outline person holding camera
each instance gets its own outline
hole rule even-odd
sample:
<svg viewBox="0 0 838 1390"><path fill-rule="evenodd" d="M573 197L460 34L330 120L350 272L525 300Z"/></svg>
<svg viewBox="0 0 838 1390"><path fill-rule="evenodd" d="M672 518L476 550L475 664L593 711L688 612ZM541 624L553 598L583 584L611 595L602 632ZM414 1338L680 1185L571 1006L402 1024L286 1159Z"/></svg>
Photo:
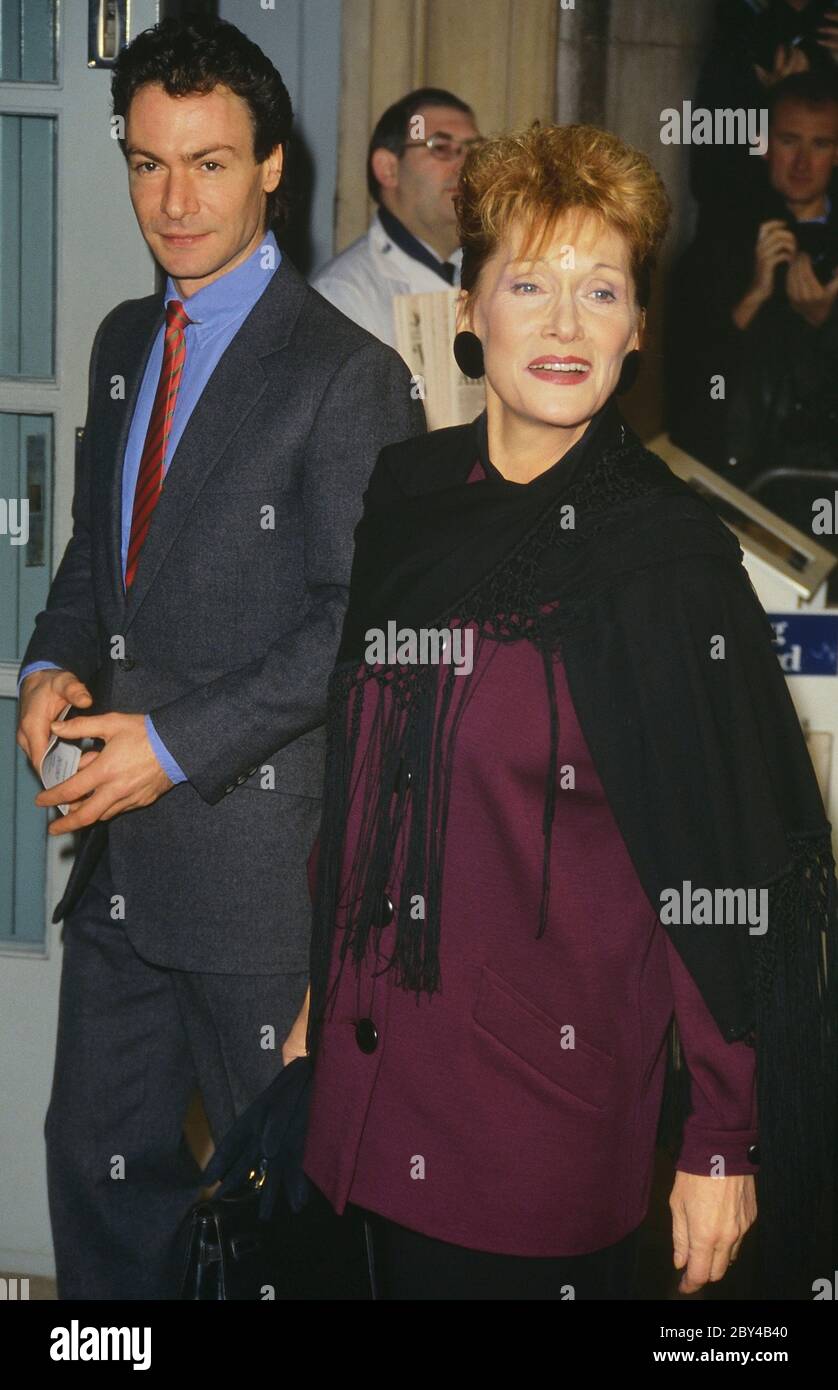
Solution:
<svg viewBox="0 0 838 1390"><path fill-rule="evenodd" d="M791 75L812 72L822 75L834 73L838 57L838 0L718 0L712 41L701 68L693 104L703 109L763 108L772 89ZM719 214L727 216L732 207L746 208L761 192L761 169L747 147L740 144L693 144L690 148L690 189L699 206L699 231L705 231Z"/></svg>
<svg viewBox="0 0 838 1390"><path fill-rule="evenodd" d="M765 159L768 188L749 215L717 220L712 230L698 236L677 265L671 284L668 321L668 426L674 442L748 491L759 491L759 479L771 469L828 470L838 467L838 213L830 195L830 183L838 158L838 78L809 72L792 75L774 88L770 101L768 142ZM808 484L801 479L793 494L786 489L783 512L792 523L810 530L812 488L823 488L819 481Z"/></svg>

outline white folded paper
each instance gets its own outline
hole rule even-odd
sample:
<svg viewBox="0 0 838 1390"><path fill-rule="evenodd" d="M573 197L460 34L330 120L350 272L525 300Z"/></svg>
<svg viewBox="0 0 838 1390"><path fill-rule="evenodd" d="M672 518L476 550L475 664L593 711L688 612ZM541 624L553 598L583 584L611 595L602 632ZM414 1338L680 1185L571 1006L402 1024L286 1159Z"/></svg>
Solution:
<svg viewBox="0 0 838 1390"><path fill-rule="evenodd" d="M52 735L40 764L40 776L45 788L50 789L74 775L78 769L82 751L81 743L63 740L57 735ZM59 716L58 720L65 720L72 707L67 704ZM69 811L69 804L60 804L58 808L65 816Z"/></svg>

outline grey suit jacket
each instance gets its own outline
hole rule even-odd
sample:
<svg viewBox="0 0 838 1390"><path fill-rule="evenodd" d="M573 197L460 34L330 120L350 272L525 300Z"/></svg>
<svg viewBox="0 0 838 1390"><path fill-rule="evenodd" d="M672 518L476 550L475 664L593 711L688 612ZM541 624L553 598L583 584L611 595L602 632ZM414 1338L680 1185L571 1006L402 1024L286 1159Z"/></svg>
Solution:
<svg viewBox="0 0 838 1390"><path fill-rule="evenodd" d="M355 527L361 514L366 483L383 445L426 431L422 402L413 398L409 371L396 353L360 328L311 288L283 253L280 266L216 366L176 448L128 596L123 593L120 553L122 463L129 428L146 361L164 313L161 295L121 303L101 323L92 349L88 409L73 508L74 530L22 663L47 659L75 672L95 694L94 711L150 712L159 735L189 778L149 805L84 830L67 889L53 916L59 921L79 898L106 840L126 933L142 956L165 967L236 973L306 970L311 915L305 867L319 824L324 756L325 695L346 608Z"/></svg>

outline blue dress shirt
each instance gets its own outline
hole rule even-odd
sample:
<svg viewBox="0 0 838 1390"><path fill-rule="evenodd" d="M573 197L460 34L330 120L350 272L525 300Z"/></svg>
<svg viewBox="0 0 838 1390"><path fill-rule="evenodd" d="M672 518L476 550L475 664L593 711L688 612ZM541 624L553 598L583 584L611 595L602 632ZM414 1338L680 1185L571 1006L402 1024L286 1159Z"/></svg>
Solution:
<svg viewBox="0 0 838 1390"><path fill-rule="evenodd" d="M163 306L173 299L180 299L191 321L185 328L186 355L163 465L164 477L191 415L217 363L268 284L281 261L281 253L272 231L268 231L260 244L244 262L185 299L180 296L170 276L167 280ZM155 338L142 380L126 444L122 476L121 559L124 580L134 498L141 458L162 364L165 327L164 320ZM144 716L150 743L164 771L174 783L188 779L159 737L149 715ZM56 662L38 661L25 666L20 673L17 692L26 676L39 669L58 669Z"/></svg>

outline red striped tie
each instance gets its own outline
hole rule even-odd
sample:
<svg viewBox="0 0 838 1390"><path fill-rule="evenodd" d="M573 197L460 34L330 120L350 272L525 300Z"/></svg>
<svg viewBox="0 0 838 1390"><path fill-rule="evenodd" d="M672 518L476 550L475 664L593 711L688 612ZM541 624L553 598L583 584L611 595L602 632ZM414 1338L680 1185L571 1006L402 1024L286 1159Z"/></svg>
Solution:
<svg viewBox="0 0 838 1390"><path fill-rule="evenodd" d="M126 592L134 580L138 561L163 484L163 465L185 359L185 326L192 322L186 314L180 301L173 299L167 303L163 359L154 402L142 454L135 491L125 576Z"/></svg>

